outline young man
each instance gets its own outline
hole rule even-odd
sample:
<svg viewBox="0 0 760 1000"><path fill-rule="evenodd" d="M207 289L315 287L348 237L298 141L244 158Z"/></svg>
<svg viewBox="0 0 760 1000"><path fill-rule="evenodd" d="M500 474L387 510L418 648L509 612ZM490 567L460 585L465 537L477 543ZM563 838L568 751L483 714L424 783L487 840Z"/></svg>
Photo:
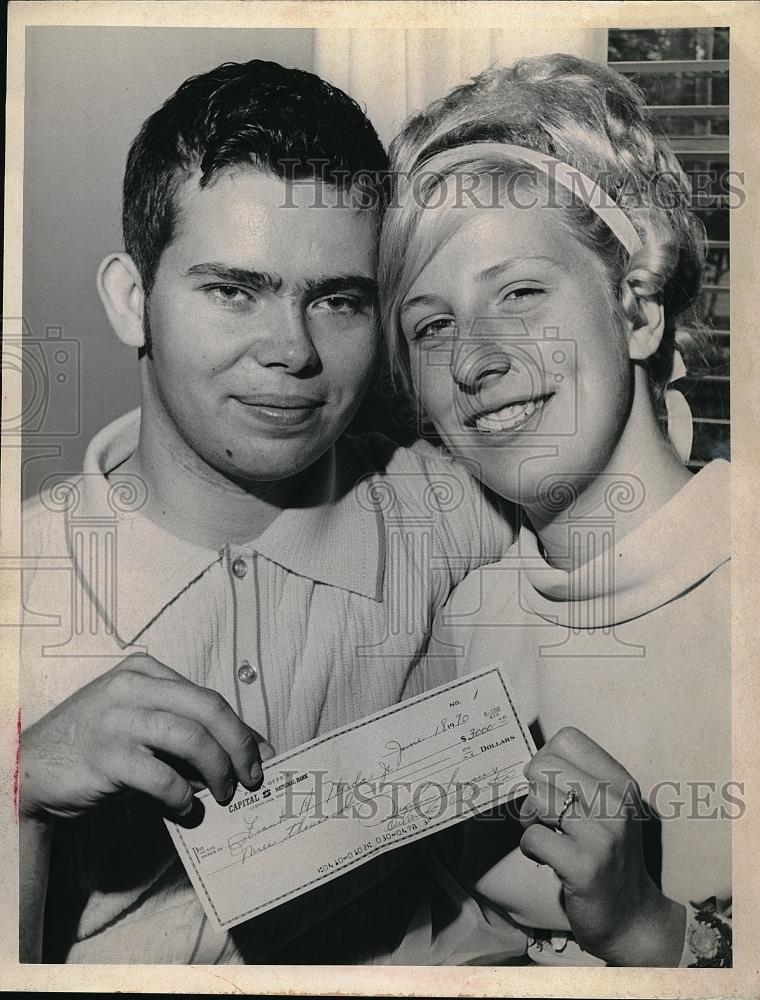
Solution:
<svg viewBox="0 0 760 1000"><path fill-rule="evenodd" d="M25 511L24 554L40 560L24 581L22 766L22 958L77 962L302 962L457 961L496 949L478 907L450 906L436 943L431 926L435 881L414 846L396 851L224 935L212 933L163 827L162 816L187 813L196 789L207 785L219 802L229 801L238 782L253 789L262 781L260 761L418 692L414 666L426 648L432 616L470 568L501 556L513 532L463 471L442 459L422 457L374 436L357 441L343 436L372 378L379 352L374 300L375 250L385 155L374 131L353 100L310 74L256 61L226 65L188 81L144 125L130 152L124 186L125 252L107 256L98 273L98 288L114 332L140 354L142 406L96 435L87 453L83 475L42 494Z"/></svg>

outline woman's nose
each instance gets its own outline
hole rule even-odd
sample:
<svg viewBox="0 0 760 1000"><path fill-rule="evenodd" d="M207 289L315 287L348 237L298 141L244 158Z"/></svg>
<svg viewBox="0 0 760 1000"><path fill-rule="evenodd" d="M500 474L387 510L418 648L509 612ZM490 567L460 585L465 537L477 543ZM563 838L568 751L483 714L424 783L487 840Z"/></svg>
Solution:
<svg viewBox="0 0 760 1000"><path fill-rule="evenodd" d="M462 341L455 344L452 353L450 365L452 377L462 391L470 393L477 392L491 381L508 373L512 367L512 361L499 342L491 341Z"/></svg>

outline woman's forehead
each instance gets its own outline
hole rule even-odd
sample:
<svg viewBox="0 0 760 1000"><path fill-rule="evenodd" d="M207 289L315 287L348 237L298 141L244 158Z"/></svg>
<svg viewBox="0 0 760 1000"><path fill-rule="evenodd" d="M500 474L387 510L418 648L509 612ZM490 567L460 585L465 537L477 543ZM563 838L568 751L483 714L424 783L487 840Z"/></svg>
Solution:
<svg viewBox="0 0 760 1000"><path fill-rule="evenodd" d="M446 280L446 271L456 267L457 274L488 280L494 267L506 261L518 263L522 260L544 259L571 270L574 263L584 265L583 257L588 253L562 223L559 210L554 206L525 204L482 208L450 209L436 219L425 219L420 228L429 230L416 234L435 250L420 271L405 298L416 295L421 285L432 279Z"/></svg>

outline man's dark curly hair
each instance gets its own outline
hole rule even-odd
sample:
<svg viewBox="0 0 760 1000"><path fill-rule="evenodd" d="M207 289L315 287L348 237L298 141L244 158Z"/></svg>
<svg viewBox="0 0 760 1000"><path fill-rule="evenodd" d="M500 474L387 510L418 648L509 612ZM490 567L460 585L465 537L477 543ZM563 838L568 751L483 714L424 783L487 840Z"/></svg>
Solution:
<svg viewBox="0 0 760 1000"><path fill-rule="evenodd" d="M267 61L253 60L246 63L225 63L206 73L189 78L163 106L146 120L129 151L123 189L123 227L125 247L139 270L145 295L150 294L162 252L174 237L176 221L175 194L192 170L200 169L200 187L207 186L222 169L248 162L283 179L320 179L339 188L363 190L364 204L382 207L387 179L387 158L379 138L358 104L343 92L310 73Z"/></svg>

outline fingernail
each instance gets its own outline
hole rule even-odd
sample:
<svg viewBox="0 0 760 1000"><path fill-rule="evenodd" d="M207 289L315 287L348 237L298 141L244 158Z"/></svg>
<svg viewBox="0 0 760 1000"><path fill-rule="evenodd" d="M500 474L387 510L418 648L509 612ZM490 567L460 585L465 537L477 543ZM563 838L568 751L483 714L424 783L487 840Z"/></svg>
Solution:
<svg viewBox="0 0 760 1000"><path fill-rule="evenodd" d="M250 772L251 782L258 787L263 781L263 772L260 764L256 760L251 767Z"/></svg>
<svg viewBox="0 0 760 1000"><path fill-rule="evenodd" d="M276 756L276 753L271 744L266 741L262 741L259 745L259 750L262 760L266 761L270 760Z"/></svg>
<svg viewBox="0 0 760 1000"><path fill-rule="evenodd" d="M189 815L193 808L194 800L192 796L188 804L182 811L178 813L178 816L185 817Z"/></svg>
<svg viewBox="0 0 760 1000"><path fill-rule="evenodd" d="M230 782L226 787L224 791L221 799L220 804L224 805L228 803L232 798L235 790L235 786L233 782Z"/></svg>

